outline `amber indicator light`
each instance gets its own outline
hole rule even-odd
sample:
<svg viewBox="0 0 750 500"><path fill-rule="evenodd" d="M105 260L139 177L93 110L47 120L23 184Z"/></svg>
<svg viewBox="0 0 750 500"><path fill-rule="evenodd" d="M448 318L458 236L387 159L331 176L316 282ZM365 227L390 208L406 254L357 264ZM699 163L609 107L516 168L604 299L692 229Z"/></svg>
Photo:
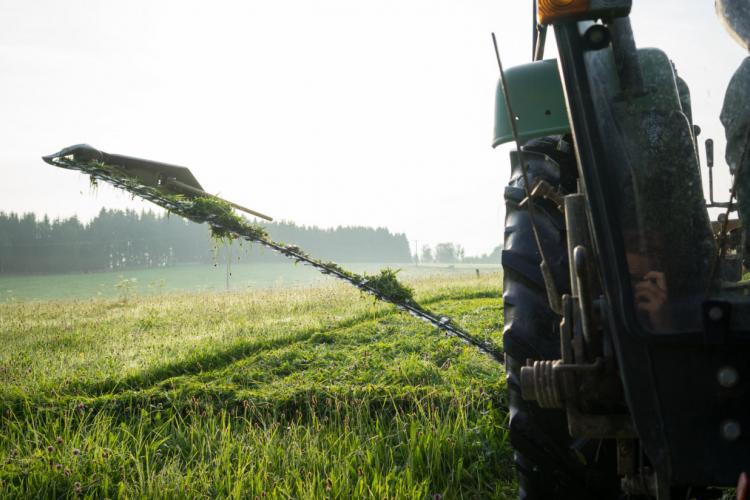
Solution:
<svg viewBox="0 0 750 500"><path fill-rule="evenodd" d="M580 16L588 12L590 5L589 0L538 0L537 4L538 20L539 24L546 25L554 23L558 21L572 19Z"/></svg>

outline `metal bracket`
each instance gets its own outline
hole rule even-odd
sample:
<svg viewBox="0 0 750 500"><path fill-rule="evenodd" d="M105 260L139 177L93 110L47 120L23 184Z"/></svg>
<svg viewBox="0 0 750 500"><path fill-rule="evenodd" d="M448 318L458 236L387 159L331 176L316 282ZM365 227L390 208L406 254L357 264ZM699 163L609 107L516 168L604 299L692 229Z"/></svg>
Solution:
<svg viewBox="0 0 750 500"><path fill-rule="evenodd" d="M535 182L530 194L533 199L539 199L537 198L547 199L553 202L561 213L565 214L564 199L564 195L560 190L555 188L544 179L539 179ZM519 203L519 207L522 207L526 205L528 201L528 196Z"/></svg>

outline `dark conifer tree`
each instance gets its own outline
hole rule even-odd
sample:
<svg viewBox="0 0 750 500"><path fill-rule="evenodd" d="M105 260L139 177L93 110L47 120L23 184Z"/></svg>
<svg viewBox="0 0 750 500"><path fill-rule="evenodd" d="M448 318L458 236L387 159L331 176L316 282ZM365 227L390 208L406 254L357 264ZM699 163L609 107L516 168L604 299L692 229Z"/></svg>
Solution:
<svg viewBox="0 0 750 500"><path fill-rule="evenodd" d="M90 272L173 266L185 263L209 263L215 260L223 261L223 246L211 240L206 226L192 223L178 216L153 213L102 209L96 217L86 224L82 224L75 216L51 221L47 216L39 219L33 214L0 213L0 274ZM265 225L273 240L297 245L312 255L326 260L352 262L409 263L411 258L406 234L389 232L386 228L346 227L327 229L297 225L284 221ZM244 243L242 251L232 253L253 262L278 262L284 258L257 246Z"/></svg>

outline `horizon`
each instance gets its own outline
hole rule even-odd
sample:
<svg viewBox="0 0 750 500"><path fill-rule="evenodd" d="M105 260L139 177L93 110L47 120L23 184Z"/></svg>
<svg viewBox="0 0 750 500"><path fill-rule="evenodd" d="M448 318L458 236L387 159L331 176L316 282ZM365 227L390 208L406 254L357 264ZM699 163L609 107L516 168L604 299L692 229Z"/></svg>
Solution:
<svg viewBox="0 0 750 500"><path fill-rule="evenodd" d="M82 220L76 215L50 217L49 214L38 214L34 212L17 212L0 210L0 217L16 217L20 220L28 216L33 216L36 223L42 222L46 219L48 224L60 224L75 220L85 228L90 226L104 212L134 213L140 218L146 215L164 219L176 217L185 222L197 226L204 226L204 224L195 223L178 214L174 214L155 206L154 208L144 207L140 209L132 208L113 208L102 207L99 213L87 220ZM414 240L406 233L394 231L387 227L383 226L348 225L324 226L312 224L300 224L290 220L275 220L273 221L260 221L256 223L263 226L284 225L291 226L297 229L306 230L334 231L352 229L384 230L395 237L404 236L409 244L410 252L414 255L421 255L424 245L420 245L416 250L412 244ZM470 259L489 256L499 248L503 248L502 242L491 249L477 254L471 253L463 256ZM433 245L426 245L433 251L438 244L455 244L463 248L463 244L459 241L440 241ZM211 239L209 226L205 225L207 239Z"/></svg>

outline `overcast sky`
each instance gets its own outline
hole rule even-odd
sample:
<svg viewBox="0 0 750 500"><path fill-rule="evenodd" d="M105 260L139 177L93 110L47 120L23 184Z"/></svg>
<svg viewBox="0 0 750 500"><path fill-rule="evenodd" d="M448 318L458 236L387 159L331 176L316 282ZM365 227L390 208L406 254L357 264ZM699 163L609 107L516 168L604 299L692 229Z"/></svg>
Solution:
<svg viewBox="0 0 750 500"><path fill-rule="evenodd" d="M520 0L356 0L212 1L108 1L0 0L0 210L91 218L102 208L140 208L150 206L105 186L92 193L84 176L46 166L38 157L82 141L102 150L189 166L205 189L275 217L302 224L386 226L424 244L452 241L465 245L468 254L486 253L502 241L503 208L502 193L509 174L507 149L490 149L497 68L490 44L490 31L497 31L506 67L529 61L531 2ZM664 47L692 88L696 120L713 138L721 139L718 115L726 83L744 55L714 20L713 0L635 0L633 19L638 45Z"/></svg>

